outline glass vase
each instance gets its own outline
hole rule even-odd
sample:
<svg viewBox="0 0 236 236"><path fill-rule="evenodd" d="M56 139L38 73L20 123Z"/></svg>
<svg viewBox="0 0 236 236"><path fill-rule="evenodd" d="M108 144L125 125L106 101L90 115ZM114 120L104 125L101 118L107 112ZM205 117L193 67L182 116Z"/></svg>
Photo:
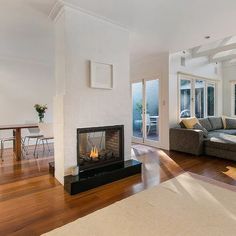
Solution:
<svg viewBox="0 0 236 236"><path fill-rule="evenodd" d="M43 113L39 113L39 123L43 123L44 114Z"/></svg>

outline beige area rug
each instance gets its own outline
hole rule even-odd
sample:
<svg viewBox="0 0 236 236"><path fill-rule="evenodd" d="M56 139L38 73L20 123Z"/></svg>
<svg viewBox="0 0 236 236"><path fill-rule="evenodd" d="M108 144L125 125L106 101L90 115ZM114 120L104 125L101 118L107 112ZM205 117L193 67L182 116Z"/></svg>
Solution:
<svg viewBox="0 0 236 236"><path fill-rule="evenodd" d="M236 193L235 187L228 185L189 173L184 173L157 186L139 193L109 206L77 220L60 228L54 230L44 235L51 236L65 235L68 236L167 236L171 235L178 236L186 236L190 235L198 236L202 235L207 236L231 236L236 235Z"/></svg>

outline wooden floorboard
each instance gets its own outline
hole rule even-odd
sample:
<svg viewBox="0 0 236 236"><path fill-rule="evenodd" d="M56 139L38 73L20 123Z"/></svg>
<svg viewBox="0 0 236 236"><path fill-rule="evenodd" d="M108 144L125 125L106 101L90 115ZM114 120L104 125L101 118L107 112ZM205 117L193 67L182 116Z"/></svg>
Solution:
<svg viewBox="0 0 236 236"><path fill-rule="evenodd" d="M33 155L34 151L34 146L30 146L27 155L25 153L21 161L17 161L14 156L13 154L13 150L11 149L5 149L3 157L3 161L0 160L0 184L8 183L30 178L30 177L34 177L43 175L48 174L48 163L53 161L54 159L53 145L50 145L50 153L47 149L43 151L43 147L41 146L38 147L37 155L35 156Z"/></svg>
<svg viewBox="0 0 236 236"><path fill-rule="evenodd" d="M235 162L212 157L201 156L197 157L181 153L164 151L153 148L140 145L133 145L132 157L137 159L143 162L142 175L137 175L109 184L88 191L77 195L71 196L64 192L63 188L52 176L48 174L48 161L54 157L49 155L47 160L42 158L39 160L40 169L34 160L29 164L26 159L25 165L21 170L12 168L9 160L8 167L4 170L0 168L0 178L4 179L0 184L0 235L19 235L26 236L39 235L77 219L99 209L146 189L187 171L206 176L232 185L236 185L236 166ZM34 172L38 172L33 176ZM9 183L6 179L9 178Z"/></svg>

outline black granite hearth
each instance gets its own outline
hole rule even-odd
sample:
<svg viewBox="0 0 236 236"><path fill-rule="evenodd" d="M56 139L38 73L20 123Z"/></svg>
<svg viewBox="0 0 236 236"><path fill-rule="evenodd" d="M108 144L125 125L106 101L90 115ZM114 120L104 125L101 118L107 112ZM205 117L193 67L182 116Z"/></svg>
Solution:
<svg viewBox="0 0 236 236"><path fill-rule="evenodd" d="M129 160L122 163L120 163L111 165L81 172L76 176L69 175L64 177L64 187L67 192L72 195L91 189L114 181L119 180L126 177L141 173L141 163L135 160Z"/></svg>

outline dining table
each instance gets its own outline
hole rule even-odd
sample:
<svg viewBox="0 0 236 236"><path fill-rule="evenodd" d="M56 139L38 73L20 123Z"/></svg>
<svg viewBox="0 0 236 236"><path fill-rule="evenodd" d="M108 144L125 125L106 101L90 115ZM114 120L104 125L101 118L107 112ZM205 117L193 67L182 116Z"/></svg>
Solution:
<svg viewBox="0 0 236 236"><path fill-rule="evenodd" d="M23 129L34 128L38 128L38 124L15 124L11 125L0 125L0 130L13 130L14 141L13 144L13 150L15 154L16 160L18 160L18 161L22 159L22 147L21 130Z"/></svg>

